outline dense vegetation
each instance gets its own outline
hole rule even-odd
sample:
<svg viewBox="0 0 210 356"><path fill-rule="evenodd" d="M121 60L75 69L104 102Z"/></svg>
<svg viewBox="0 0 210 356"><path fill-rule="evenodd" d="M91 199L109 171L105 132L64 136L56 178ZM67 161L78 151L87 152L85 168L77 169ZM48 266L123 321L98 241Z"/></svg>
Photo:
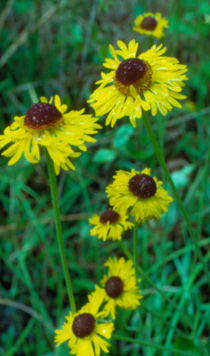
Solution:
<svg viewBox="0 0 210 356"><path fill-rule="evenodd" d="M140 43L141 52L151 47L151 40L132 31L135 17L141 13L149 11L162 13L169 21L169 27L162 41L167 48L166 55L175 57L188 66L188 80L183 92L189 98L184 101L182 109L174 109L165 117L158 115L150 120L174 181L189 215L199 245L208 267L210 258L210 233L209 206L210 190L209 161L210 154L209 139L210 131L209 120L210 110L208 106L210 74L210 60L208 56L210 25L207 20L210 9L208 1L177 1L165 2L108 0L78 1L9 0L0 3L0 45L1 133L16 115L23 115L37 97L59 94L71 109L78 110L84 107L88 113L95 114L86 102L95 87L95 81L99 79L105 57L109 56L108 44L115 46L118 38L127 43L133 38ZM55 234L54 219L50 195L46 161L44 155L41 164L33 165L23 159L10 168L7 164L8 158L0 157L0 233L1 241L0 258L1 274L0 297L0 353L5 356L66 355L70 352L66 344L56 349L53 341L55 328L60 328L69 307ZM117 333L147 342L149 346L112 340L110 355L131 356L175 356L180 354L166 349L185 351L192 355L208 356L210 348L209 330L210 324L209 284L176 201L174 201L167 214L157 221L153 220L144 224L140 229L139 262L149 278L164 293L165 298L143 277L141 287L143 298L141 307L135 311L120 311L116 325ZM96 137L98 142L88 145L88 150L75 161L76 171L62 172L58 178L61 215L66 250L78 308L85 303L87 294L91 292L104 273L103 263L109 255L124 256L117 242L103 241L90 237L88 219L94 212L100 213L107 208L105 189L117 169L141 169L151 167L155 175L162 179L168 192L172 193L153 150L151 143L141 120L135 131L127 118L118 121L114 128L104 127ZM132 249L131 232L127 232L123 238L127 248ZM100 118L100 123L104 126L104 118Z"/></svg>

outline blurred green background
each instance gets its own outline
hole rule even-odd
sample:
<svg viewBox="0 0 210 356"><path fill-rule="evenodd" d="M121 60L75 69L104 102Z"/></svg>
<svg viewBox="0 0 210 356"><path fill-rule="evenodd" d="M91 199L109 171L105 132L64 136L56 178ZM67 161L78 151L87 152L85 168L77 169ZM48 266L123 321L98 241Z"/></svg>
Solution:
<svg viewBox="0 0 210 356"><path fill-rule="evenodd" d="M207 0L163 1L85 0L59 1L8 0L0 2L0 91L1 133L16 115L23 115L32 104L33 99L43 95L49 97L58 93L71 109L78 110L85 107L87 112L94 114L86 102L95 87L95 81L99 79L105 57L110 56L108 48L110 42L115 48L118 38L128 43L132 38L139 42L139 51L150 49L151 40L132 31L135 17L144 12L159 12L170 21L165 37L156 44L163 43L167 48L166 55L175 57L188 66L188 80L183 92L187 96L182 109L175 109L165 117L158 115L150 120L163 152L170 171L188 212L202 252L208 265L210 258L210 210L209 139L210 133L209 118L210 60L208 55L210 28L208 17L210 13L210 5ZM54 219L50 198L46 163L44 155L40 164L32 165L23 158L14 166L8 167L6 158L0 157L0 236L1 240L0 259L0 354L5 356L66 355L70 352L65 344L56 349L53 341L55 328L60 328L69 309L55 233ZM147 275L182 312L181 313L152 287L148 281L142 279L141 286L143 296L142 307L134 312L121 310L116 323L116 333L148 342L152 346L143 346L112 340L110 356L177 356L182 351L189 352L189 356L195 355L210 356L209 328L210 324L209 286L201 265L196 256L193 245L178 207L175 201L169 208L169 212L158 221L151 221L139 229L139 262ZM164 186L170 191L141 120L134 131L127 118L118 121L114 128L106 127L96 136L98 142L88 145L88 151L75 161L76 171L62 172L58 178L58 190L60 199L61 217L69 266L73 279L73 286L78 308L87 302L86 296L100 280L105 272L103 264L108 256L124 256L117 242L105 242L90 237L88 219L94 212L101 213L108 207L104 188L111 182L115 170L152 167L152 174L164 181ZM127 247L132 250L132 238L129 232L123 236ZM187 324L183 314L188 318L191 327ZM104 126L104 117L99 121ZM159 344L163 349L154 346Z"/></svg>

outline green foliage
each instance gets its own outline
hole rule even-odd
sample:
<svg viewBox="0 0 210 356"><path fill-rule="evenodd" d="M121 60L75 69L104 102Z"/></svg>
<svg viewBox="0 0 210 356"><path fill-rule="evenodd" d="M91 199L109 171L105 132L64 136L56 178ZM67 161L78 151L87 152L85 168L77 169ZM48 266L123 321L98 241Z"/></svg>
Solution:
<svg viewBox="0 0 210 356"><path fill-rule="evenodd" d="M181 336L179 336L175 341L174 345L175 349L182 351L185 351L194 355L197 356L201 355L201 351L196 345L192 342L193 341ZM179 354L180 353L175 353L175 356L178 356Z"/></svg>
<svg viewBox="0 0 210 356"><path fill-rule="evenodd" d="M31 105L33 95L49 97L57 92L74 111L85 107L87 112L93 113L86 102L100 77L104 58L110 56L108 48L110 42L114 47L118 38L126 42L134 38L140 42L140 51L147 50L151 44L149 39L132 31L134 19L138 14L149 11L162 13L169 21L169 28L162 42L167 48L166 55L175 57L188 66L188 80L183 91L187 98L181 109L175 109L165 117L151 118L151 123L165 156L168 167L190 217L205 261L210 267L209 236L210 227L209 216L210 183L209 168L209 94L210 64L208 56L210 25L205 22L205 15L210 13L209 1L155 2L132 0L128 2L100 0L89 2L83 0L63 1L49 1L15 0L0 3L0 30L1 75L0 88L1 132L11 123L14 115L23 115ZM22 159L13 167L7 167L7 158L1 157L0 164L1 175L0 192L1 281L0 288L0 354L8 356L63 355L70 353L66 344L56 349L53 341L55 328L60 328L69 309L55 233L54 220L50 197L45 158L36 166ZM119 310L116 328L119 335L145 341L148 345L112 340L111 355L134 356L178 356L180 351L195 355L209 356L209 334L210 322L209 287L176 201L160 221L149 221L140 228L139 263L149 278L177 306L178 310L155 290L146 279L142 278L140 285L144 296L141 307L134 312ZM78 308L86 303L88 294L106 273L103 264L108 256L123 256L117 242L104 242L89 235L88 218L95 212L100 213L108 204L104 191L117 169L142 169L150 166L154 175L166 182L141 120L137 123L137 129L133 129L127 117L118 121L114 128L106 127L97 136L97 142L88 146L88 150L75 161L76 171L62 172L58 179L58 188L65 245ZM131 233L125 233L124 238L125 245L132 251ZM166 349L149 346L158 345ZM104 117L99 122L104 125Z"/></svg>

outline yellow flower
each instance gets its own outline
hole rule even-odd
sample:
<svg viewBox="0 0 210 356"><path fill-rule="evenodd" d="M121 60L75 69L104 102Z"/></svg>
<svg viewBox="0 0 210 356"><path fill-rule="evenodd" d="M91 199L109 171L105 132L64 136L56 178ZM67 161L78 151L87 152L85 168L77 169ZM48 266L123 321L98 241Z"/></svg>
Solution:
<svg viewBox="0 0 210 356"><path fill-rule="evenodd" d="M83 307L80 311L74 314L70 312L69 316L66 317L66 321L63 326L62 330L56 330L55 342L56 342L58 346L64 342L68 340L68 345L70 349L70 354L76 354L76 356L99 356L102 349L105 353L109 353L108 347L111 345L103 338L110 339L114 328L114 326L112 322L104 320L105 312L99 312L100 307L103 299L102 296L97 295L89 296L89 303Z"/></svg>
<svg viewBox="0 0 210 356"><path fill-rule="evenodd" d="M89 223L96 226L90 230L90 235L92 236L96 236L100 239L103 239L104 241L108 239L117 240L121 240L123 232L127 230L132 228L134 224L126 220L129 217L124 214L120 214L111 209L108 209L101 214L101 216L97 216L95 213L93 217L89 219Z"/></svg>
<svg viewBox="0 0 210 356"><path fill-rule="evenodd" d="M164 18L162 18L160 13L154 13L156 14L150 13L146 13L139 15L135 20L135 27L133 27L133 30L143 35L146 35L153 36L159 39L164 36L163 30L168 27L168 21Z"/></svg>
<svg viewBox="0 0 210 356"><path fill-rule="evenodd" d="M137 308L140 304L139 299L143 298L139 293L139 289L136 283L135 272L133 267L133 263L130 259L126 261L124 258L116 259L109 258L105 265L109 268L108 275L104 275L104 276L101 282L102 288L96 285L96 289L93 295L99 296L104 298L105 303L104 310L107 315L111 315L112 319L114 320L116 316L116 307L120 307L127 310L133 310Z"/></svg>
<svg viewBox="0 0 210 356"><path fill-rule="evenodd" d="M106 119L106 125L114 126L117 120L125 116L129 116L132 125L136 128L136 118L142 118L142 109L146 111L150 109L153 116L157 114L157 109L163 116L174 107L182 107L177 100L186 98L180 93L184 85L183 80L188 80L184 74L187 70L185 65L181 65L177 59L168 57L160 56L167 50L161 46L157 47L154 45L149 51L137 55L138 44L133 39L127 47L122 41L116 42L121 50L115 50L110 44L109 48L113 59L107 58L103 65L111 71L107 74L101 73L102 79L95 83L101 85L91 94L89 102L94 109L97 116L100 116L109 113ZM122 62L118 57L122 57Z"/></svg>
<svg viewBox="0 0 210 356"><path fill-rule="evenodd" d="M109 203L115 210L125 214L128 213L132 216L134 216L137 222L142 223L146 220L149 220L153 218L159 219L163 213L168 211L169 203L173 201L173 198L169 196L167 192L161 187L162 182L158 181L156 177L150 177L150 169L147 168L142 171L138 172L133 169L129 172L125 171L117 171L114 177L114 182L108 186L106 190L107 194L110 199Z"/></svg>
<svg viewBox="0 0 210 356"><path fill-rule="evenodd" d="M56 95L53 102L53 96L48 103L45 97L40 97L40 102L29 108L25 115L20 117L16 116L13 123L5 129L4 134L0 136L0 149L8 144L13 144L1 154L7 157L12 157L8 164L13 165L20 159L23 153L28 162L37 163L40 161L40 147L45 147L53 161L56 174L59 174L61 167L65 170L71 169L75 169L69 158L77 157L82 153L73 151L72 146L76 146L80 151L86 151L85 142L95 142L91 135L95 134L101 126L95 122L99 119L83 114L84 110L67 112L67 106L61 103L60 97Z"/></svg>

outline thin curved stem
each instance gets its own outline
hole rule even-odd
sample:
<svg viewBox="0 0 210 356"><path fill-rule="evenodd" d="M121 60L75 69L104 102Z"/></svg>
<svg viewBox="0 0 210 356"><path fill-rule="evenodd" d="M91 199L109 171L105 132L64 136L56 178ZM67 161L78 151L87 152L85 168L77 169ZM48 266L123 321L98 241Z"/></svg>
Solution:
<svg viewBox="0 0 210 356"><path fill-rule="evenodd" d="M138 229L139 225L137 221L135 221L133 231L133 259L135 272L136 282L138 285Z"/></svg>
<svg viewBox="0 0 210 356"><path fill-rule="evenodd" d="M195 249L196 253L202 264L207 277L210 284L210 275L208 270L204 261L204 259L199 247L197 239L195 235L188 215L180 197L174 184L171 177L166 164L163 156L160 149L157 141L155 137L151 126L148 117L147 113L143 111L142 118L144 122L145 127L149 136L155 152L157 156L169 183L182 213L187 225L187 227L191 236L193 242L195 246Z"/></svg>
<svg viewBox="0 0 210 356"><path fill-rule="evenodd" d="M63 239L61 224L60 218L60 214L58 202L57 188L55 172L54 168L53 163L47 151L48 150L45 150L47 159L48 168L50 184L51 194L54 212L56 229L56 233L59 247L60 254L66 285L69 298L70 306L71 304L72 312L75 313L76 311L76 307L73 292L71 280L68 268Z"/></svg>

